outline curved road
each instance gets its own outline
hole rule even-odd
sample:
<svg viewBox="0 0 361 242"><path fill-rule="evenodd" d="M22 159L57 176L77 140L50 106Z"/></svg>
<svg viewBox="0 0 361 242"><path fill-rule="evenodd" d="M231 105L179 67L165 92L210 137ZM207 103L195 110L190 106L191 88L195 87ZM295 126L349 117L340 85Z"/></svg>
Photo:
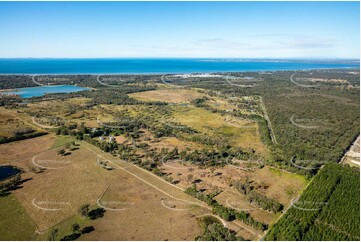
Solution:
<svg viewBox="0 0 361 242"><path fill-rule="evenodd" d="M296 73L293 73L290 78L290 81L295 84L302 87L310 88L315 87L319 87L320 85L321 84L317 85L310 85L300 84L294 81L293 78L295 74Z"/></svg>

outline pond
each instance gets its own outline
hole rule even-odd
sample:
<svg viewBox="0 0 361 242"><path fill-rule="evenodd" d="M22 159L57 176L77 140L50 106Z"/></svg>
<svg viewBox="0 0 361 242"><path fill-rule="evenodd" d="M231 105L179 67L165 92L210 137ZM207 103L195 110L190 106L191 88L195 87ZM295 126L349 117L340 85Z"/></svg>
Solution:
<svg viewBox="0 0 361 242"><path fill-rule="evenodd" d="M18 173L20 173L21 170L12 166L0 166L0 181L4 180Z"/></svg>
<svg viewBox="0 0 361 242"><path fill-rule="evenodd" d="M21 96L22 98L26 98L37 97L42 96L47 93L68 93L81 91L86 90L91 90L88 88L71 85L52 85L50 86L41 86L25 88L19 88L9 92L2 92L5 94L17 94Z"/></svg>

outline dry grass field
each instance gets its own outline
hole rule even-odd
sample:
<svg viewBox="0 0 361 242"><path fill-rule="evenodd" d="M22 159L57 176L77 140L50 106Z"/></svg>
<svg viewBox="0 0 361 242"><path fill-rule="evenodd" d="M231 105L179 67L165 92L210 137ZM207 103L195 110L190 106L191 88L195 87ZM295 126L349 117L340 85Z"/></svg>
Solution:
<svg viewBox="0 0 361 242"><path fill-rule="evenodd" d="M266 166L264 168L256 171L252 174L251 179L258 184L265 184L268 188L264 190L259 191L268 197L269 197L281 203L286 207L289 205L292 198L297 197L300 193L306 186L308 182L303 176L286 171Z"/></svg>
<svg viewBox="0 0 361 242"><path fill-rule="evenodd" d="M180 187L185 188L192 186L192 184L196 184L198 189L208 194L218 191L222 191L215 198L218 202L224 206L229 207L238 211L247 211L252 217L258 221L271 225L280 217L280 213L275 214L261 209L250 203L245 196L240 193L231 185L233 181L248 179L256 184L262 185L256 190L269 198L274 199L288 208L292 198L297 197L304 189L308 181L302 176L266 166L260 169L256 168L249 170L227 165L221 168L203 168L192 165L188 162L182 163L179 161L168 161L161 167L162 171L172 178ZM253 240L263 236L261 232L256 230L250 226L244 224L239 221L235 222L244 229L237 231L239 235L246 239Z"/></svg>
<svg viewBox="0 0 361 242"><path fill-rule="evenodd" d="M267 156L267 149L260 140L257 123L246 120L244 120L228 117L224 117L219 114L210 112L210 111L199 108L189 107L181 107L174 111L171 121L186 125L211 136L218 136L226 138L233 146L248 149L253 149L263 156Z"/></svg>
<svg viewBox="0 0 361 242"><path fill-rule="evenodd" d="M58 227L62 232L67 230L62 226L67 226L71 220L77 221L77 211L80 206L87 203L96 205L98 200L101 205L108 208L104 218L94 221L90 224L96 227L96 231L84 236L84 240L94 240L98 239L109 240L149 240L153 239L166 240L192 240L202 232L198 224L196 217L209 211L203 203L185 194L182 190L171 185L158 177L130 164L120 161L114 161L112 165L115 169L110 171L102 168L97 163L98 154L103 155L105 160L114 160L113 157L84 142L68 155L62 156L56 152L64 146L58 146L64 141L56 141L52 135L7 144L14 152L2 153L2 162L17 159L11 163L24 169L23 177L30 179L12 193L20 203L35 224L39 233L38 238L43 238L48 233L50 228ZM35 164L47 167L43 172L35 174L28 169ZM28 146L32 147L38 144L39 150L32 150L31 154L23 152L23 148ZM46 142L48 146L39 145ZM120 208L120 211L110 210ZM163 204L162 200L167 200ZM128 207L129 209L121 210Z"/></svg>
<svg viewBox="0 0 361 242"><path fill-rule="evenodd" d="M150 148L159 150L159 151L163 148L168 148L166 149L172 150L176 147L177 147L179 151L188 150L193 150L200 149L204 148L204 146L200 144L193 142L180 140L174 137L164 137L156 139L150 137L153 137L150 135L148 136L146 132L144 136L146 139L150 138L150 140L144 141L144 138L139 140L145 143L147 143L150 147Z"/></svg>
<svg viewBox="0 0 361 242"><path fill-rule="evenodd" d="M32 167L36 166L41 167L47 167L43 173L33 174L30 170L26 175L32 179L24 183L22 188L17 190L13 193L22 204L26 211L32 218L40 231L44 231L74 214L82 204L87 203L94 204L98 198L106 188L106 184L97 182L100 176L94 155L88 152L81 147L77 150L72 151L70 155L64 156L57 155L57 150L62 147L54 149L50 149L39 153L31 157L26 157L23 161L25 166ZM90 176L89 171L93 171Z"/></svg>
<svg viewBox="0 0 361 242"><path fill-rule="evenodd" d="M297 80L307 82L314 82L318 83L316 82L323 83L335 83L344 84L349 82L345 79L333 79L327 78L329 79L325 78L297 78Z"/></svg>
<svg viewBox="0 0 361 242"><path fill-rule="evenodd" d="M205 103L208 105L209 105L214 108L221 110L226 110L234 108L234 105L230 104L229 102L225 100L212 98L212 99L206 101Z"/></svg>
<svg viewBox="0 0 361 242"><path fill-rule="evenodd" d="M25 160L35 155L45 151L50 148L53 144L55 139L55 135L48 135L29 139L23 140L0 145L0 164L9 164L21 167L21 168L26 169L28 168L28 164Z"/></svg>
<svg viewBox="0 0 361 242"><path fill-rule="evenodd" d="M147 189L142 183L132 182L133 187L127 187L120 190L115 186L116 190L112 191L110 196L103 199L111 204L117 204L113 201L121 201L125 195L127 201L132 201L127 209L121 210L107 211L104 218L94 221L94 225L96 232L83 236L81 240L172 240L192 240L202 232L194 216L198 211L184 210L178 210L166 207L161 204L161 200L165 195L151 189ZM119 191L122 191L121 195ZM126 208L127 206L121 207Z"/></svg>
<svg viewBox="0 0 361 242"><path fill-rule="evenodd" d="M233 179L247 175L247 172L236 168L232 166L228 166L216 168L204 168L193 165L189 162L185 162L182 164L178 161L168 161L161 166L162 171L170 176L173 180L178 181L177 185L185 189L193 184L195 180L197 180L196 184L198 189L204 190L205 193L211 193L215 191L227 189L230 185Z"/></svg>
<svg viewBox="0 0 361 242"><path fill-rule="evenodd" d="M30 133L34 133L38 131L39 131L39 127L33 124L29 118L29 117L26 118L15 110L11 109L5 109L4 107L0 107L0 137L5 137L7 138L12 137L16 135L16 133L20 133L25 131L28 130L32 130L34 131Z"/></svg>
<svg viewBox="0 0 361 242"><path fill-rule="evenodd" d="M193 100L197 98L201 98L205 95L194 90L179 88L173 89L175 88L169 88L165 89L162 89L158 90L135 93L130 94L129 96L143 101L160 101L172 103L188 103Z"/></svg>
<svg viewBox="0 0 361 242"><path fill-rule="evenodd" d="M9 137L16 136L14 132L27 128L31 128L22 121L11 115L7 113L0 113L0 123L1 127L0 132L0 136L5 137Z"/></svg>

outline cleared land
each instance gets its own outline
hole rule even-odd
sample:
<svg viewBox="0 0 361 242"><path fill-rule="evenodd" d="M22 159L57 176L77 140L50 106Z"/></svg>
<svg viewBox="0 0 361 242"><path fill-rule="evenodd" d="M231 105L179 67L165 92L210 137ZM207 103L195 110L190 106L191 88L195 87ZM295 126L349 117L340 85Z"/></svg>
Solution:
<svg viewBox="0 0 361 242"><path fill-rule="evenodd" d="M347 165L353 166L360 167L360 136L359 136L350 148L350 149L344 156L341 162L344 164L349 164Z"/></svg>
<svg viewBox="0 0 361 242"><path fill-rule="evenodd" d="M159 101L175 103L184 103L189 102L197 98L201 98L205 95L194 90L183 89L179 88L178 89L168 88L170 89L165 89L135 93L130 94L129 96L143 101Z"/></svg>
<svg viewBox="0 0 361 242"><path fill-rule="evenodd" d="M252 174L251 179L258 184L262 184L262 187L268 187L265 189L258 190L263 194L281 203L287 208L290 203L290 201L300 193L306 186L308 182L303 176L296 174L283 170L266 166L262 169L257 170Z"/></svg>
<svg viewBox="0 0 361 242"><path fill-rule="evenodd" d="M77 222L77 217L73 218L80 206L86 203L95 205L100 197L100 203L114 209L130 205L129 209L122 211L107 211L105 217L91 223L98 230L81 238L87 240L105 239L110 240L114 239L135 240L157 239L162 240L191 240L202 232L195 217L210 211L195 204L203 204L186 194L181 190L167 183L160 178L128 163L116 160L111 165L116 169L109 171L104 169L96 163L98 154L102 155L105 160L113 160L113 157L86 143L83 143L65 157L59 156L56 151L63 147L44 149L34 152L36 164L49 167L43 172L34 175L29 170L24 174L31 179L22 184L22 188L11 192L25 209L26 213L20 216L30 216L32 219L25 219L24 222L34 221L39 232L47 234L50 227L59 227L61 231L67 231L63 226L69 225L69 218ZM25 168L34 164L33 157L22 153L3 155L5 160L11 157L18 157L16 165ZM11 143L14 152L25 146L21 143L47 138L50 147L54 145L53 137L45 136L39 138ZM35 231L30 231L24 238L29 239L35 237ZM172 205L172 201L186 210L180 212ZM162 205L162 199L167 199L169 207ZM60 140L55 146L58 146L64 141ZM16 219L21 219L18 214ZM45 234L39 234L40 238Z"/></svg>
<svg viewBox="0 0 361 242"><path fill-rule="evenodd" d="M27 128L31 128L31 127L25 124L25 123L18 119L14 118L15 117L7 113L1 113L0 116L0 123L1 127L0 136L5 137L11 137L16 135L16 132L20 132L26 130Z"/></svg>
<svg viewBox="0 0 361 242"><path fill-rule="evenodd" d="M11 194L6 195L0 195L0 202L1 206L0 211L0 240L35 240L35 233L36 227L31 218L26 212L16 197Z"/></svg>
<svg viewBox="0 0 361 242"><path fill-rule="evenodd" d="M267 149L262 143L259 136L257 123L246 120L238 119L230 117L224 117L218 114L200 108L186 107L182 107L174 111L171 121L192 127L197 130L210 136L221 137L228 140L232 146L248 149L252 149L264 156L267 154Z"/></svg>

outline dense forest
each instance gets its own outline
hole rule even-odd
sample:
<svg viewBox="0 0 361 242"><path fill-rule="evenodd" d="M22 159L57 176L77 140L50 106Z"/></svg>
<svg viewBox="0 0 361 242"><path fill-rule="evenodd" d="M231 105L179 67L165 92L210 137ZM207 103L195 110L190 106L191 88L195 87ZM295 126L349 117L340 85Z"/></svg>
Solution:
<svg viewBox="0 0 361 242"><path fill-rule="evenodd" d="M360 98L359 89L360 75L351 74L352 70L314 70L312 71L297 71L295 77L301 81L308 78L332 80L332 82L325 81L317 83L317 87L302 87L291 82L290 77L296 72L290 71L231 73L240 80L232 80L233 84L254 83L253 87L245 88L229 84L221 78L189 78L185 80L179 80L177 84L186 85L212 90L216 94L230 97L237 96L262 96L273 130L269 130L264 119L259 120L261 137L272 152L271 162L282 168L309 176L316 174L320 166L328 162L335 162L339 161L347 149L360 133L359 126L359 102ZM269 132L273 132L277 140L277 144L270 139Z"/></svg>
<svg viewBox="0 0 361 242"><path fill-rule="evenodd" d="M200 224L203 229L203 234L199 236L196 237L195 240L200 241L242 241L244 240L241 236L236 236L236 232L227 228L224 227L218 219L212 216L205 216L200 220Z"/></svg>
<svg viewBox="0 0 361 242"><path fill-rule="evenodd" d="M239 237L237 239L236 232L230 230L226 228L222 225L217 223L212 223L205 228L204 231L203 235L196 237L197 242L198 241L242 241L243 239Z"/></svg>
<svg viewBox="0 0 361 242"><path fill-rule="evenodd" d="M311 183L298 200L293 202L293 205L281 219L270 229L265 238L267 240L327 240L331 241L338 240L359 240L360 230L360 201L359 197L360 189L360 174L358 169L347 166L343 166L338 164L331 163L324 166L314 178Z"/></svg>
<svg viewBox="0 0 361 242"><path fill-rule="evenodd" d="M122 86L131 83L145 84L149 82L149 80L159 80L161 76L155 75L104 75L100 76L98 82L97 76L91 75L34 75L36 76L28 75L0 75L0 89L10 89L28 87L35 87L40 85L77 85L79 86L96 88L107 87L102 84L118 86L120 81Z"/></svg>

